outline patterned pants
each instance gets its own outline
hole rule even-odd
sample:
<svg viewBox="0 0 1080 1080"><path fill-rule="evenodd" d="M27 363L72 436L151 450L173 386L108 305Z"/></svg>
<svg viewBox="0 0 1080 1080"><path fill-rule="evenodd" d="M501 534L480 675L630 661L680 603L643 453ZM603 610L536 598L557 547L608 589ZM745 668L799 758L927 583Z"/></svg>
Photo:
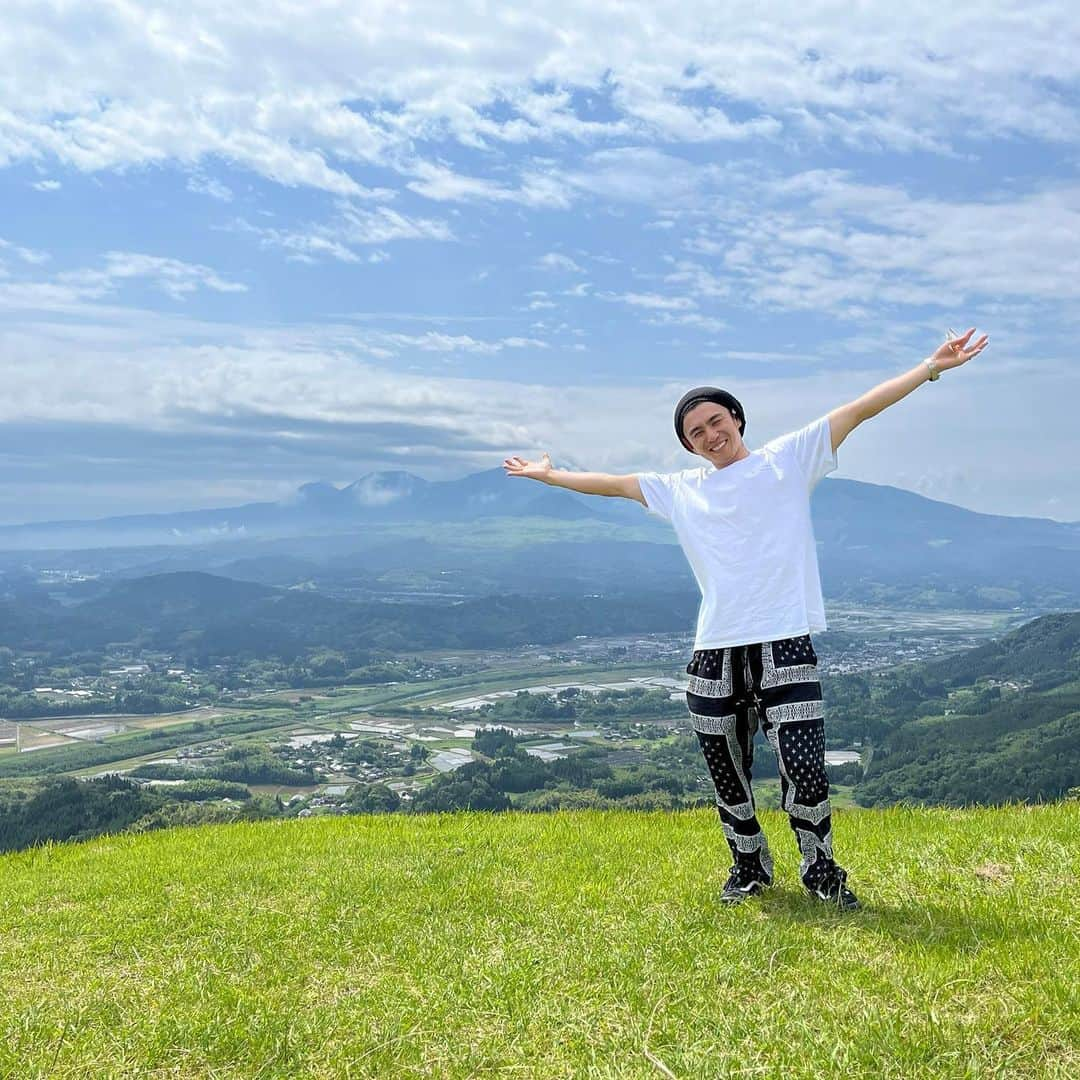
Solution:
<svg viewBox="0 0 1080 1080"><path fill-rule="evenodd" d="M817 659L809 634L770 642L694 651L688 670L687 706L716 790L716 802L724 833L741 873L772 879L773 861L755 813L751 781L754 736L759 724L777 756L783 809L787 812L801 852L800 877L808 887L816 886L833 865L829 786L824 760L825 743L821 685L817 673Z"/></svg>

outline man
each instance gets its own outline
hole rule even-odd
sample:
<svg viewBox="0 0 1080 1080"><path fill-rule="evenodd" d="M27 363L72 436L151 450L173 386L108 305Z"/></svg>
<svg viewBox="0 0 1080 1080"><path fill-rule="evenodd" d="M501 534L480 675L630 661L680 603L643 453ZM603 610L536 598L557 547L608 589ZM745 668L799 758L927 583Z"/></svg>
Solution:
<svg viewBox="0 0 1080 1080"><path fill-rule="evenodd" d="M702 593L686 697L691 720L715 786L717 809L734 861L720 899L736 904L773 883L773 860L756 816L750 780L753 738L759 723L778 758L782 801L801 852L800 879L812 897L845 910L859 906L833 853L821 688L811 633L827 629L810 510L810 495L819 480L837 467L836 450L853 429L944 371L961 365L986 348L986 334L969 346L974 328L941 346L930 358L800 429L750 451L743 441L747 418L740 402L720 387L698 387L686 393L675 408L674 429L683 446L708 464L674 473L602 474L554 470L547 452L538 463L515 457L503 461L508 475L525 477L584 493L633 499L672 524Z"/></svg>

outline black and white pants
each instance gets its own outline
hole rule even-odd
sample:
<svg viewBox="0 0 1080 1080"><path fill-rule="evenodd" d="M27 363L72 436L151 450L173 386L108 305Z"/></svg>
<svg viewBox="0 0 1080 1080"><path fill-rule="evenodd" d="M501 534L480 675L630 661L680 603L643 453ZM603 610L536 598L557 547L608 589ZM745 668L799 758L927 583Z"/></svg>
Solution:
<svg viewBox="0 0 1080 1080"><path fill-rule="evenodd" d="M787 813L801 853L800 875L804 884L812 888L834 867L828 780L824 758L825 745L822 695L813 645L809 634L775 641L695 651L686 671L690 677L686 694L689 713L716 790L716 802L723 829L737 866L743 873L772 879L773 863L766 838L756 817L751 781L754 736L759 724L776 754L781 786L781 806Z"/></svg>

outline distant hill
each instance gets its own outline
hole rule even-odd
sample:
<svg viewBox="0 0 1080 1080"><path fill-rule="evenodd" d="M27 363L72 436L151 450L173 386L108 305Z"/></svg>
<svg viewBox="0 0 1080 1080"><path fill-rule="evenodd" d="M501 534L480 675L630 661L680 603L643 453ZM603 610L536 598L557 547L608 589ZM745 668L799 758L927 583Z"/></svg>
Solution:
<svg viewBox="0 0 1080 1080"><path fill-rule="evenodd" d="M832 598L866 596L869 581L884 587L880 597L884 599L890 586L903 586L906 592L916 582L925 591L992 606L1017 604L1038 594L1044 607L1074 607L1080 600L1080 524L981 514L895 488L848 481L825 481L815 490L812 511L824 585Z"/></svg>
<svg viewBox="0 0 1080 1080"><path fill-rule="evenodd" d="M115 619L135 622L196 619L229 611L244 610L261 602L273 602L282 597L280 590L248 582L195 572L183 572L149 576L117 583L104 598L90 602L81 609L82 613L108 621Z"/></svg>
<svg viewBox="0 0 1080 1080"><path fill-rule="evenodd" d="M299 589L280 589L188 570L118 582L103 594L74 606L63 606L49 600L0 599L0 644L23 650L61 654L118 642L167 651L201 664L225 657L276 657L289 660L320 646L346 650L406 651L427 648L504 648L519 644L564 642L579 634L607 636L627 632L671 632L687 629L696 611L692 595L644 594L633 598L487 596L444 605L416 604L354 603Z"/></svg>
<svg viewBox="0 0 1080 1080"><path fill-rule="evenodd" d="M1002 681L1030 682L1041 688L1051 688L1070 680L1080 678L1080 612L1065 612L1038 617L996 640L942 660L925 664L924 669L928 676L940 679L947 686L971 685L979 679L991 678Z"/></svg>
<svg viewBox="0 0 1080 1080"><path fill-rule="evenodd" d="M851 677L835 681L835 731L850 723L854 714L886 711L885 735L876 742L870 765L856 795L863 805L890 805L902 800L955 806L1004 801L1036 802L1058 799L1080 784L1080 612L1037 618L996 641L942 660L867 677Z"/></svg>

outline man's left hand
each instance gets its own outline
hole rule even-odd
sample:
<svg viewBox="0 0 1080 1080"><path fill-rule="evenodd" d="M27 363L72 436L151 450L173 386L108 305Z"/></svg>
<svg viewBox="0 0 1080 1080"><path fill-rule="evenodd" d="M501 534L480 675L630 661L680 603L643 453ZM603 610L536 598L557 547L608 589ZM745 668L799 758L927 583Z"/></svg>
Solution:
<svg viewBox="0 0 1080 1080"><path fill-rule="evenodd" d="M960 366L981 352L988 343L988 335L984 334L972 344L971 340L976 328L971 328L964 335L954 338L950 338L930 357L939 370L944 371Z"/></svg>

